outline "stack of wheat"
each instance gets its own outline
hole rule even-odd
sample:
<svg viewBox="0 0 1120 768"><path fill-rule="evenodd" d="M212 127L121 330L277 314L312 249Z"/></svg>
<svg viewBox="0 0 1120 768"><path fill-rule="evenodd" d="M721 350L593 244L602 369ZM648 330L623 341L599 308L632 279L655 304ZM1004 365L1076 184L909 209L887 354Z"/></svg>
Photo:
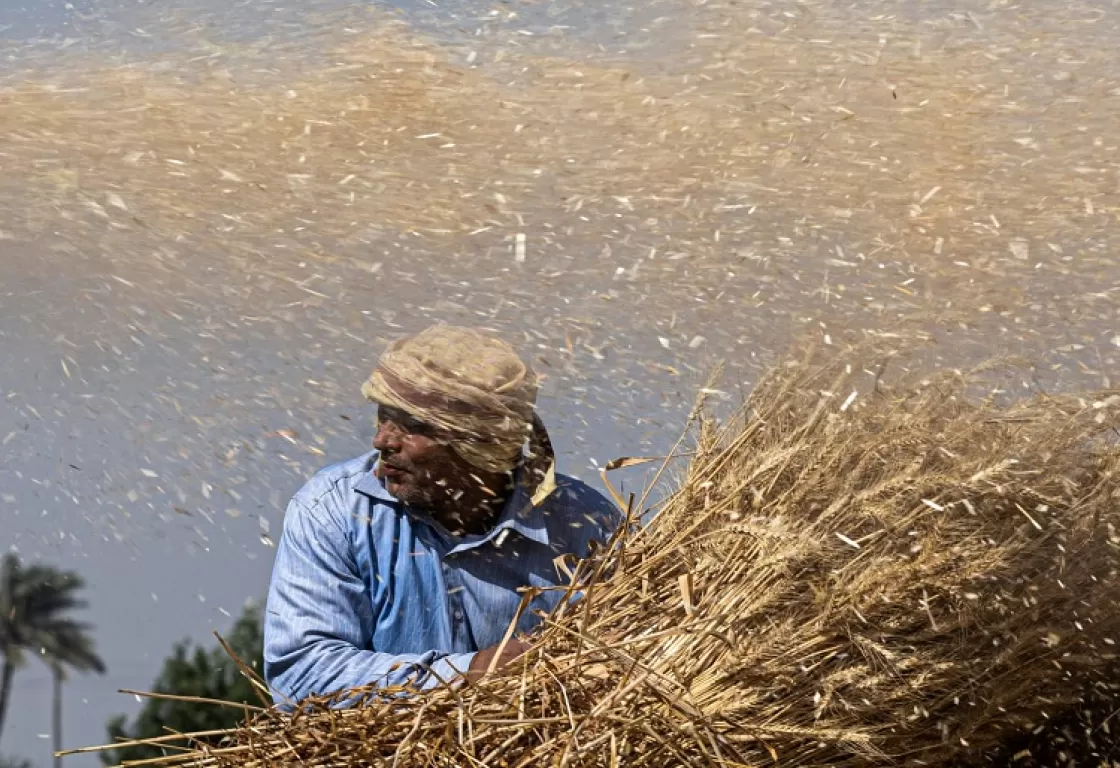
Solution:
<svg viewBox="0 0 1120 768"><path fill-rule="evenodd" d="M766 376L738 415L719 426L699 417L690 433L696 448L675 490L645 524L620 533L601 556L581 564L573 579L584 595L547 618L533 651L510 668L471 686L371 701L362 709L330 710L321 702L295 717L268 710L222 739L197 740L165 762L223 766L667 766L780 766L959 765L992 761L992 755L1075 712L1086 695L1111 681L1120 633L1120 446L1120 392L1098 392L1075 396L984 396L993 371L915 379L883 373L881 345L841 354L809 352Z"/></svg>

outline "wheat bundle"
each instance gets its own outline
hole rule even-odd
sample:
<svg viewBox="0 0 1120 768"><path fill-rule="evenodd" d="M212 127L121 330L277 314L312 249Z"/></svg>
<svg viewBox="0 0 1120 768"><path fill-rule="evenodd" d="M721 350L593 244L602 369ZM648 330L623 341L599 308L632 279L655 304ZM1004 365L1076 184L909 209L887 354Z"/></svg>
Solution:
<svg viewBox="0 0 1120 768"><path fill-rule="evenodd" d="M1012 399L996 390L978 396L977 378L953 373L887 386L876 357L811 353L777 369L759 384L738 416L719 425L697 416L695 451L678 485L645 523L620 532L604 551L576 568L572 586L583 594L546 618L532 652L481 682L418 696L374 696L363 708L330 710L324 700L293 716L266 710L243 728L167 760L207 765L564 766L965 765L1068 711L1114 672L1120 629L1117 520L1120 515L1120 392Z"/></svg>

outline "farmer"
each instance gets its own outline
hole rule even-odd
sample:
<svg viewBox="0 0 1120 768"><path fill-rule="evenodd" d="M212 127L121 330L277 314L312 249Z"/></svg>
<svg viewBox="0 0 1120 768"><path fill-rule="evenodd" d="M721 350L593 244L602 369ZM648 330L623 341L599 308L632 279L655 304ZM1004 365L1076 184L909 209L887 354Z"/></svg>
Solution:
<svg viewBox="0 0 1120 768"><path fill-rule="evenodd" d="M463 678L472 679L519 656L527 647L514 635L495 660L509 624L516 618L518 635L540 622L534 612L554 607L563 591L536 592L522 609L522 590L568 584L555 561L562 556L586 557L591 540L606 541L621 518L618 509L586 484L553 472L554 456L546 430L533 409L539 383L531 370L505 342L475 330L439 325L390 345L361 391L377 408L377 431L372 452L321 470L296 494L288 507L272 575L265 622L264 673L277 703L286 708L312 694L331 694L357 687L411 685L425 689Z"/></svg>

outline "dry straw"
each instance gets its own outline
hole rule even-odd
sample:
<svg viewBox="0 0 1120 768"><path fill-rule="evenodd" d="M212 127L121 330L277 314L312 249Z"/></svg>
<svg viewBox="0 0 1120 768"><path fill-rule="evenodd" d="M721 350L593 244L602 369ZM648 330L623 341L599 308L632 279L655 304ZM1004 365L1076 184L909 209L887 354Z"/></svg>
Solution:
<svg viewBox="0 0 1120 768"><path fill-rule="evenodd" d="M373 700L364 709L328 710L321 702L295 717L264 710L245 727L158 762L221 766L766 766L962 765L977 761L1049 721L1072 712L1115 671L1115 639L1120 638L1117 518L1120 514L1120 391L1016 399L994 387L1012 380L993 369L928 376L892 375L882 340L841 355L814 350L774 370L724 426L697 415L695 453L679 485L644 524L616 537L602 555L579 565L573 577L585 595L548 617L532 651L511 667L477 683L420 696Z"/></svg>

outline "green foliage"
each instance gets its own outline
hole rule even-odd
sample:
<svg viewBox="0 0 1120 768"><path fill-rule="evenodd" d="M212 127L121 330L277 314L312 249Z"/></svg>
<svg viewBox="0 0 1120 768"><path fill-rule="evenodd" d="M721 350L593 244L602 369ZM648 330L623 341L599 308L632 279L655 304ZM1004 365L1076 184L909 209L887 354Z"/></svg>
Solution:
<svg viewBox="0 0 1120 768"><path fill-rule="evenodd" d="M217 643L210 650L182 641L174 647L152 687L151 692L259 705L261 701L257 691L241 672L236 663ZM244 722L245 709L212 704L148 698L131 724L122 716L115 717L107 725L110 743L153 738L173 732L182 733L233 728ZM260 608L250 607L238 619L225 639L238 658L259 675L263 668L263 626ZM166 750L146 745L119 748L101 755L106 765L115 765L127 760L140 760L162 756Z"/></svg>

